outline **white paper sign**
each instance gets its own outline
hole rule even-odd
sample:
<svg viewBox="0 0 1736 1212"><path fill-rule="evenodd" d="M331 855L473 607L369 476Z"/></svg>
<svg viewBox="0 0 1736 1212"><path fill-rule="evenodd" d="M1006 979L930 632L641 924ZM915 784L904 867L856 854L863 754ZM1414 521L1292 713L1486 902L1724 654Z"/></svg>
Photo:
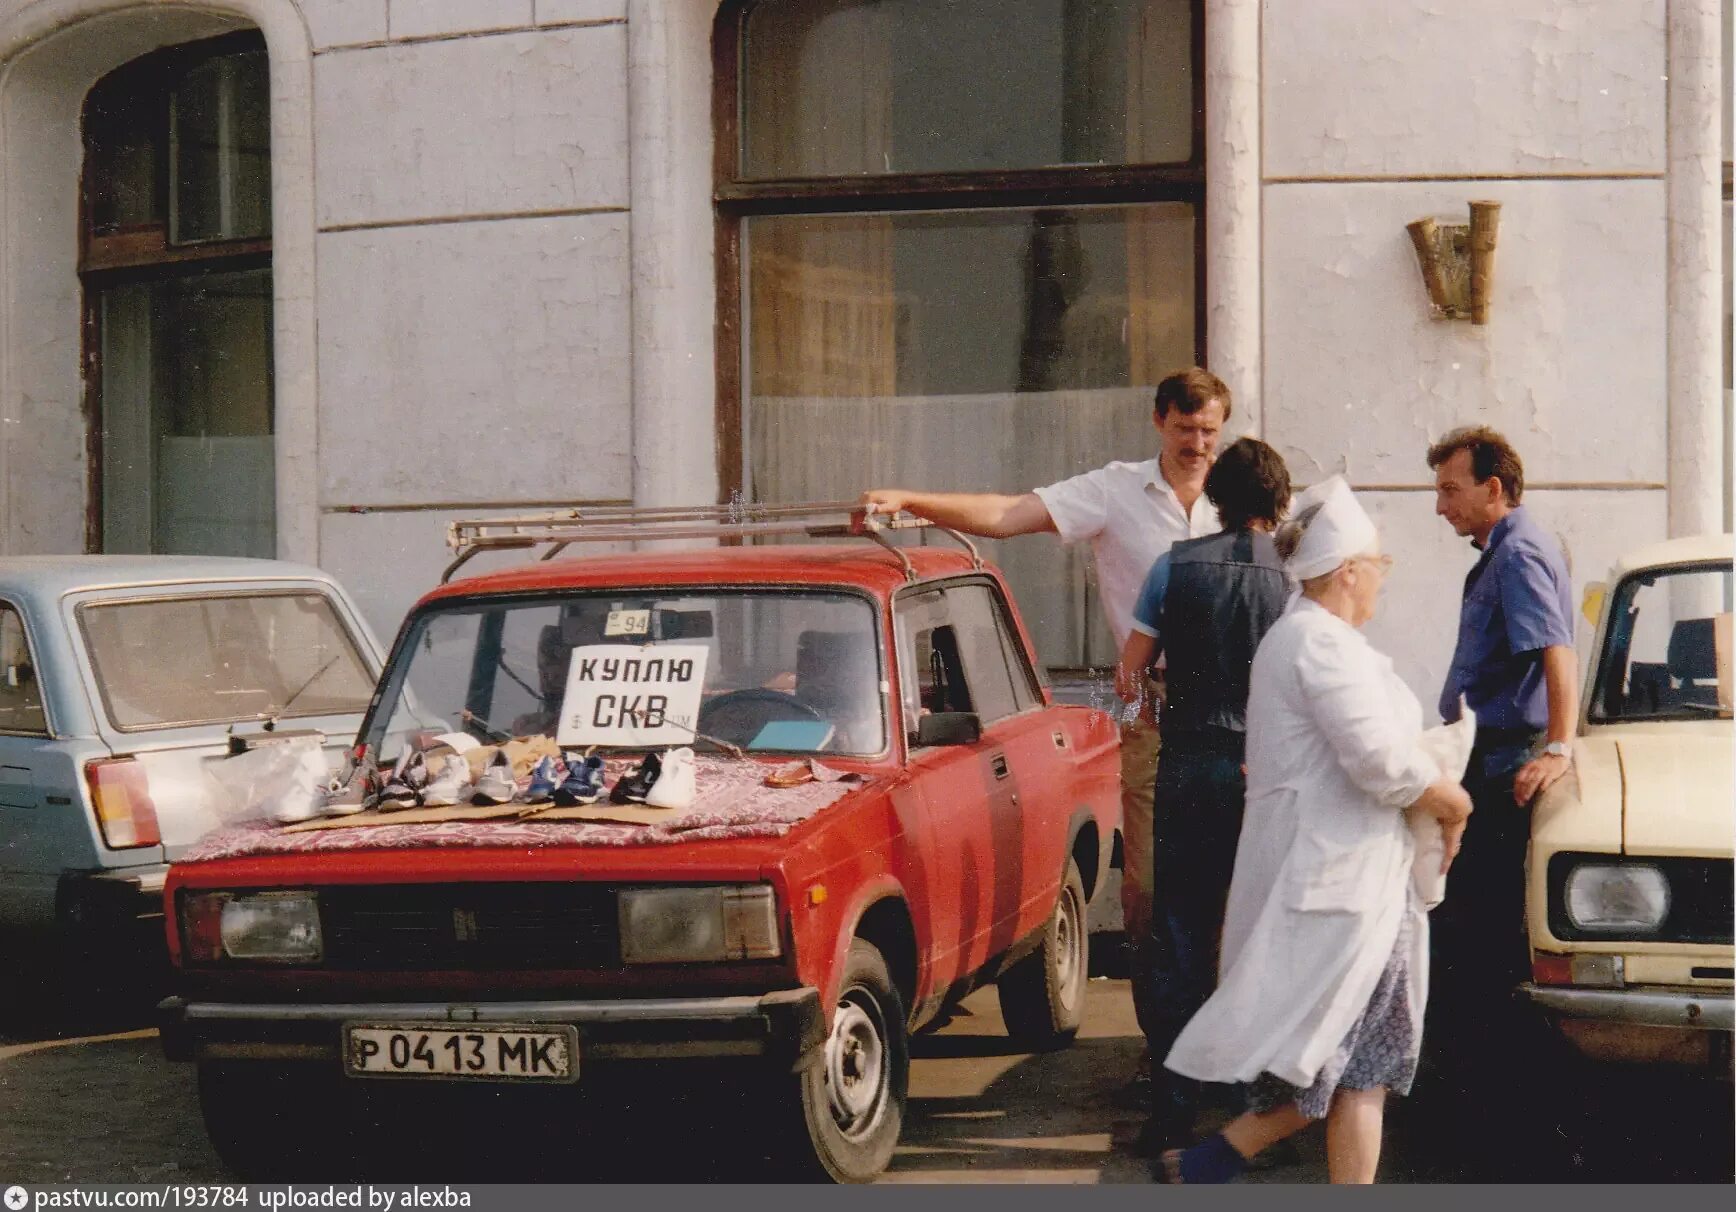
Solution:
<svg viewBox="0 0 1736 1212"><path fill-rule="evenodd" d="M574 648L555 742L565 749L599 745L649 747L691 744L693 740L705 677L709 649L704 645L662 644L638 646L601 644Z"/></svg>

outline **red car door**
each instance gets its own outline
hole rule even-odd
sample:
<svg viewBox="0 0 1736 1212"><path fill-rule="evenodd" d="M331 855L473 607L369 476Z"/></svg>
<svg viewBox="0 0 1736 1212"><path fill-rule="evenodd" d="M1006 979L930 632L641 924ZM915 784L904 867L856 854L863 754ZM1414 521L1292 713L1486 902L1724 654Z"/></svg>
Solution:
<svg viewBox="0 0 1736 1212"><path fill-rule="evenodd" d="M1054 800L1055 747L1027 674L1021 688L1009 670L1002 635L1003 617L989 583L974 580L920 588L900 597L896 609L907 721L912 730L923 713L975 711L984 730L978 744L913 748L910 767L920 806L924 857L919 874L925 904L913 910L930 949L931 992L937 992L973 973L1047 918L1059 885L1061 845L1046 805Z"/></svg>

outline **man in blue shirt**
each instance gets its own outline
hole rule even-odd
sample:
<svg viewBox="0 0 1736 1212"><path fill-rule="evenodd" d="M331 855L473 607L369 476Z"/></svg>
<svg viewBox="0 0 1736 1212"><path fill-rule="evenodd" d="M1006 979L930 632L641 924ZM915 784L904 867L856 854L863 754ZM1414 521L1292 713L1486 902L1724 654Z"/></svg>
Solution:
<svg viewBox="0 0 1736 1212"><path fill-rule="evenodd" d="M1244 437L1222 452L1205 480L1205 491L1225 525L1220 534L1177 542L1154 562L1139 596L1117 674L1117 692L1134 702L1158 653L1167 655L1167 696L1159 717L1162 745L1154 783L1152 913L1148 938L1148 1013L1143 1022L1154 1063L1152 1117L1139 1142L1143 1152L1191 1140L1201 1084L1157 1068L1183 1028L1211 995L1216 985L1219 945L1245 800L1244 760L1250 665L1260 641L1284 611L1290 586L1270 534L1290 502L1290 481L1281 455L1261 441Z"/></svg>
<svg viewBox="0 0 1736 1212"><path fill-rule="evenodd" d="M1465 581L1457 643L1440 699L1440 712L1449 722L1459 717L1461 696L1477 720L1477 739L1463 783L1474 805L1444 904L1431 915L1433 986L1429 1002L1430 1042L1442 1074L1474 1096L1479 1074L1489 1076L1491 1093L1511 1085L1511 1071L1500 1077L1502 1054L1524 1045L1525 1025L1514 1018L1514 988L1529 977L1524 874L1533 800L1569 770L1578 703L1570 577L1561 547L1522 507L1523 467L1517 452L1499 432L1483 426L1454 429L1429 449L1426 460L1435 473L1437 512L1482 553Z"/></svg>

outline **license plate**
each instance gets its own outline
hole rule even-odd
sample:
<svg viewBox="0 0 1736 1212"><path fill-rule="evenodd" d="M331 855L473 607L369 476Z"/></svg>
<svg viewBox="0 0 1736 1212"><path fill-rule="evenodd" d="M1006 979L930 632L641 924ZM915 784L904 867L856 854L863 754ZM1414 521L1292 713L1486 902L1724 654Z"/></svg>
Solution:
<svg viewBox="0 0 1736 1212"><path fill-rule="evenodd" d="M538 1027L494 1026L464 1029L445 1024L345 1024L345 1070L354 1077L401 1077L458 1080L570 1082L577 1080L579 1064L577 1033L573 1026Z"/></svg>

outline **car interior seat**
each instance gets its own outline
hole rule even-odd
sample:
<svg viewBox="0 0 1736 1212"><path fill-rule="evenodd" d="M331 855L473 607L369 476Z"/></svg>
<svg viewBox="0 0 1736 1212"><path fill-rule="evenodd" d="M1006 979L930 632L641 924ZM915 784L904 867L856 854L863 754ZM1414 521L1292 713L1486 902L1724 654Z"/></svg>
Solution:
<svg viewBox="0 0 1736 1212"><path fill-rule="evenodd" d="M1677 621L1672 628L1667 650L1669 676L1675 684L1673 696L1677 703L1718 706L1718 676L1714 618L1708 617Z"/></svg>

